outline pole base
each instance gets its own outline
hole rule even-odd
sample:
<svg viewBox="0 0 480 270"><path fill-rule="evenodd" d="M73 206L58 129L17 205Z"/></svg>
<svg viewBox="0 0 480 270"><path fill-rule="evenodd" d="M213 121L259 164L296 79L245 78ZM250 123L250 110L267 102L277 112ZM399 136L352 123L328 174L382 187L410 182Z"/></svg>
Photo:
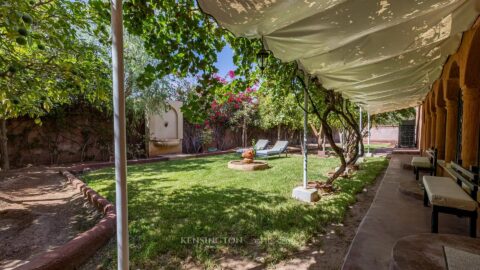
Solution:
<svg viewBox="0 0 480 270"><path fill-rule="evenodd" d="M303 186L299 186L299 187L294 188L292 192L292 197L300 201L307 202L309 203L318 201L320 199L320 195L319 195L317 190L313 188L304 188Z"/></svg>

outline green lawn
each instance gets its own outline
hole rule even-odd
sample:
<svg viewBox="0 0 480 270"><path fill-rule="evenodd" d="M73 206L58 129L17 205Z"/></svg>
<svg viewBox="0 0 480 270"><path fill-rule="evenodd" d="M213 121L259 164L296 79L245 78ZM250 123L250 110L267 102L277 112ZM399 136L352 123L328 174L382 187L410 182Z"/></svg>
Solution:
<svg viewBox="0 0 480 270"><path fill-rule="evenodd" d="M130 244L132 269L152 269L161 265L177 268L184 259L189 257L209 268L215 265L215 260L226 254L250 257L261 256L265 258L265 263L276 263L307 243L316 233L320 233L325 224L342 221L348 205L355 202L355 194L374 181L376 177L386 166L388 162L382 158L370 158L351 179L340 179L335 183L339 190L336 194L324 197L315 205L304 204L290 198L292 188L301 184L302 170L302 159L299 155L269 160L271 168L265 171L247 172L229 170L226 165L229 160L239 159L235 154L210 157L128 166L128 175ZM114 172L112 168L92 172L82 177L91 187L114 203L115 193ZM339 164L336 158L318 158L311 156L309 160L309 178L315 180L326 180L325 174ZM110 262L112 268L115 262Z"/></svg>

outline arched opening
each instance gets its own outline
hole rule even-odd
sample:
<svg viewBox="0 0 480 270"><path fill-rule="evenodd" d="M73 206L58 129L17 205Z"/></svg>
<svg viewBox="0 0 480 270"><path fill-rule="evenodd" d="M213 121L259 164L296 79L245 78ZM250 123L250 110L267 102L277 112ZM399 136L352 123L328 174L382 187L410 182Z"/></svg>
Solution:
<svg viewBox="0 0 480 270"><path fill-rule="evenodd" d="M456 101L457 112L456 127L457 128L456 133L455 158L455 162L461 164L462 139L462 129L463 107L463 102L461 94L461 91L457 91L456 97L453 97ZM450 68L448 73L450 81L457 84L458 88L460 88L459 81L460 72L460 68L456 59L451 63ZM449 87L455 87L454 85ZM447 89L450 91L453 89Z"/></svg>
<svg viewBox="0 0 480 270"><path fill-rule="evenodd" d="M464 74L462 74L464 77L464 83L466 87L480 88L480 27L477 27L475 30L466 55L465 64Z"/></svg>
<svg viewBox="0 0 480 270"><path fill-rule="evenodd" d="M438 158L443 160L445 156L445 145L446 135L445 137L446 129L446 108L443 91L443 80L437 80L434 86L435 97L436 113L436 134L435 145L438 151Z"/></svg>
<svg viewBox="0 0 480 270"><path fill-rule="evenodd" d="M450 67L448 71L448 78L451 79L458 79L459 77L460 71L459 66L456 60L452 60Z"/></svg>
<svg viewBox="0 0 480 270"><path fill-rule="evenodd" d="M430 108L430 113L431 111L430 118L430 143L429 147L431 148L435 148L436 146L436 105L435 100L436 94L435 96L435 91L431 91L430 98L430 104L429 102Z"/></svg>

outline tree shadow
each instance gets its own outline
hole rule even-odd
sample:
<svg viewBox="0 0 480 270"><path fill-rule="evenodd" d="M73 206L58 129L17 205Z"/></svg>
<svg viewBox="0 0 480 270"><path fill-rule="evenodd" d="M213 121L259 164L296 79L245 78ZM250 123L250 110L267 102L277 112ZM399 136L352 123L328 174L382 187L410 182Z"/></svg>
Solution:
<svg viewBox="0 0 480 270"><path fill-rule="evenodd" d="M169 193L168 187L160 189L146 187L145 181L129 183L129 209L132 261L136 267L153 267L162 264L171 264L178 260L172 258L184 259L190 256L199 261L209 260L225 253L252 256L259 252L268 257L267 260L276 261L294 252L307 241L305 237L321 231L327 222L340 221L347 207L348 197L339 196L316 206L303 204L279 195L264 194L248 188L220 188L195 185L184 189L176 189ZM293 235L298 235L299 239L292 240Z"/></svg>
<svg viewBox="0 0 480 270"><path fill-rule="evenodd" d="M143 165L128 171L141 173L147 168L154 172L155 177L141 177L128 183L131 257L133 267L149 269L168 264L173 268L180 267L179 263L189 257L201 262L215 260L224 254L237 255L252 259L260 254L269 262L276 262L292 254L308 242L311 236L323 232L326 223L342 221L349 205L355 202L355 194L362 190L366 183L373 182L384 163L380 160L368 160L353 179L341 179L336 182L339 192L325 197L316 205L304 204L277 193L267 193L248 188L205 185L198 184L181 186L175 183L181 180L157 176L162 172L170 170L159 171L155 170L156 166ZM111 182L97 190L111 201L115 198L115 182ZM198 162L188 160L190 166L204 165L214 161ZM176 171L183 167L184 160L171 170Z"/></svg>

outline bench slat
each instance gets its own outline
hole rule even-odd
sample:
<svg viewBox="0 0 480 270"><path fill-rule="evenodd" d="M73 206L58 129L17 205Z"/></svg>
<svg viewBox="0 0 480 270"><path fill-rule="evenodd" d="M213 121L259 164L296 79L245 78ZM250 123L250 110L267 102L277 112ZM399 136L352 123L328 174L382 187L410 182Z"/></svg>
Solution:
<svg viewBox="0 0 480 270"><path fill-rule="evenodd" d="M469 189L474 190L477 188L477 185L476 185L470 181L469 181L466 179L461 175L454 170L452 169L447 169L452 176L457 180L461 181L464 185L468 187Z"/></svg>
<svg viewBox="0 0 480 270"><path fill-rule="evenodd" d="M453 162L451 162L451 165L454 170L458 170L459 171L464 175L471 179L472 180L476 178L476 175L472 172Z"/></svg>

